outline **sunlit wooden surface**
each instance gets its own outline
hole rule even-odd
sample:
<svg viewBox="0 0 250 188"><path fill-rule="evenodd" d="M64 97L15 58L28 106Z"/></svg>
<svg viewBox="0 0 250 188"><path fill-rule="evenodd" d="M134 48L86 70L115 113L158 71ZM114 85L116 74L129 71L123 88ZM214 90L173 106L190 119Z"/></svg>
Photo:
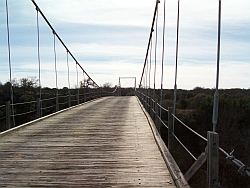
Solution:
<svg viewBox="0 0 250 188"><path fill-rule="evenodd" d="M0 137L0 187L8 186L13 187L175 187L172 179L164 161L156 144L149 125L138 103L136 97L111 97L109 98L103 98L87 104L82 105L26 127L5 136Z"/></svg>

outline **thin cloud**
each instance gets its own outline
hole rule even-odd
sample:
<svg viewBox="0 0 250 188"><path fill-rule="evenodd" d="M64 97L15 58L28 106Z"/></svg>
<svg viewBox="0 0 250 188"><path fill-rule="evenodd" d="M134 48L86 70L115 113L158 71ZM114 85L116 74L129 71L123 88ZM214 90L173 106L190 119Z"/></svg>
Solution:
<svg viewBox="0 0 250 188"><path fill-rule="evenodd" d="M118 76L135 76L140 79L145 56L155 3L155 0L146 1L142 0L107 0L103 1L97 0L88 1L84 0L35 0L41 9L79 62L95 81L100 85L106 82L112 82L114 86L118 81ZM178 88L192 89L196 86L213 88L215 84L215 66L217 54L218 1L198 0L181 1L180 16ZM249 72L250 56L249 52L250 46L250 16L249 12L250 4L249 0L228 0L222 2L221 62L220 87L226 88L235 87L249 88L250 79ZM36 10L31 1L24 1L8 0L10 17L11 51L11 57L13 68L13 77L18 79L24 77L38 75L36 15ZM174 78L176 31L177 0L166 1L166 27L164 73L164 88L173 88ZM39 16L40 29L42 86L54 87L54 69L53 34L41 17ZM9 79L5 6L5 1L0 1L0 67L0 81L4 82ZM59 82L60 87L67 86L67 75L66 52L57 39L56 46ZM163 12L163 1L159 4L157 70L157 87L160 87L161 72L160 68L161 64ZM75 63L70 57L71 86L76 85L75 69ZM151 55L154 63L154 49ZM155 31L152 39L155 40Z"/></svg>

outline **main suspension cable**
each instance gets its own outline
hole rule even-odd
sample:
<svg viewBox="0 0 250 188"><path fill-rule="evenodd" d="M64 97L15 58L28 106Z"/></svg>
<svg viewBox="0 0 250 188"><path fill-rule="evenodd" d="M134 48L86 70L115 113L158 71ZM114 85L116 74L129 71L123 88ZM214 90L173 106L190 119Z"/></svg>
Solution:
<svg viewBox="0 0 250 188"><path fill-rule="evenodd" d="M154 40L151 40L150 51L150 57L149 64L150 62L149 67L149 85L148 92L148 96L150 96L151 82L151 68L152 64L151 66L152 62L152 41Z"/></svg>
<svg viewBox="0 0 250 188"><path fill-rule="evenodd" d="M157 9L156 16L156 22L155 29L156 27L155 31L156 35L155 33L156 36L155 41L155 60L154 75L154 87L153 98L155 101L155 93L156 85L155 87L156 77L156 71L157 57L157 47L158 33L158 11Z"/></svg>
<svg viewBox="0 0 250 188"><path fill-rule="evenodd" d="M97 85L95 86L99 87L96 83L88 74L83 68L81 65L73 55L66 45L62 40L59 35L55 32L55 30L50 23L43 13L39 7L36 3L35 0L31 0L34 5L41 15L47 24L55 34L55 35L57 38L58 39L69 54L74 60L78 65L85 73L93 83L93 85Z"/></svg>
<svg viewBox="0 0 250 188"><path fill-rule="evenodd" d="M143 69L140 82L139 87L141 87L142 82L144 73L146 66L148 55L150 46L150 42L152 37L153 30L156 17L156 15L158 8L158 4L161 2L158 0L156 0L155 11L154 10L154 15L151 28L150 33L148 44L145 58Z"/></svg>

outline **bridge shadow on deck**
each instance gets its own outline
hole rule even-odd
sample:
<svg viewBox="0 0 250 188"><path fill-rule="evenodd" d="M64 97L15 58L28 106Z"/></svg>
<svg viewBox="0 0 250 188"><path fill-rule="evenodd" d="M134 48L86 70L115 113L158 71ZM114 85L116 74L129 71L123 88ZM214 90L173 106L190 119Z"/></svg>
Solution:
<svg viewBox="0 0 250 188"><path fill-rule="evenodd" d="M0 187L4 186L19 187L176 187L168 169L158 148L146 117L141 109L136 97L109 97L102 98L68 110L9 133L0 137Z"/></svg>

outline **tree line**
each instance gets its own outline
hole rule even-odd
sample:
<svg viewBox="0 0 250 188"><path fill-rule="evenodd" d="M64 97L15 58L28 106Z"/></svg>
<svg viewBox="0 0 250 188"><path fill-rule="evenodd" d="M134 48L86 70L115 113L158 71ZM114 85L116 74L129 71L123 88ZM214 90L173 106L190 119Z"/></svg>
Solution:
<svg viewBox="0 0 250 188"><path fill-rule="evenodd" d="M220 147L227 151L229 153L234 150L233 155L247 165L250 166L250 89L221 89L219 98L219 108L218 121L216 131L219 135L220 141ZM213 107L213 97L215 90L197 87L192 90L178 90L177 95L176 113L178 118L179 118L186 124L194 130L206 138L207 136L207 131L212 131L213 127L212 123ZM219 176L222 187L244 187L250 188L250 178L247 176L243 176L238 172L238 168L229 162L223 154L220 153L220 165ZM175 133L187 146L197 158L201 153L205 151L206 143L185 128L177 122L175 122ZM185 173L194 162L186 153L177 142L176 145L176 149L173 154L175 159L183 172ZM163 90L163 97L162 106L166 109L173 106L174 92L173 90ZM194 180L190 181L192 187L206 187L206 183L205 166ZM161 130L163 139L167 144L167 129L162 125ZM160 90L156 90L156 98L160 99ZM163 112L162 116L167 121L167 114Z"/></svg>
<svg viewBox="0 0 250 188"><path fill-rule="evenodd" d="M245 164L250 166L250 89L219 89L220 96L219 99L219 117L216 132L218 132L220 137L220 146L228 152L234 151L233 155L235 156ZM209 89L197 87L191 90L183 90L179 89L177 93L176 114L182 121L203 136L206 137L207 132L212 130L213 99L214 89ZM14 103L20 103L34 101L40 97L40 88L38 85L38 80L34 77L29 78L24 78L12 81ZM237 169L235 165L229 163L221 153L219 176L221 185L227 187L246 187L250 185L250 178L237 173ZM91 88L82 82L79 89L70 89L66 87L58 90L59 95L65 97L59 98L60 109L68 107L69 105L67 96L71 95L72 106L77 104L77 94L80 93L82 102L85 100L90 100L102 95L98 89ZM177 122L175 122L175 134L182 140L197 158L205 150L206 144ZM190 158L180 146L176 143L176 149L173 154L175 159L183 172L185 173L194 161ZM10 82L4 84L0 83L0 106L5 105L6 101L10 101ZM164 108L173 107L174 91L171 89L164 89L162 105ZM205 170L200 170L196 178L190 182L192 187L205 187L206 179ZM56 88L47 88L42 88L42 98L47 99L55 97L56 93ZM25 116L17 117L17 124L21 124L36 118L36 113ZM21 113L36 109L36 103L31 103L19 109L15 109L17 113ZM134 95L134 88L124 88L121 92L122 95ZM168 132L166 128L162 125L161 130L162 137L167 145L167 136ZM110 83L107 83L102 86L106 91L111 92L115 89ZM157 88L154 95L155 99L160 100L161 91ZM55 108L49 108L44 111L44 115L54 112ZM45 108L53 105L56 101L47 101L47 104L43 104ZM5 116L5 109L0 107L0 119ZM162 111L162 116L167 122L167 116L166 112ZM1 132L4 122L0 120ZM152 88L149 92L152 98L153 92Z"/></svg>
<svg viewBox="0 0 250 188"><path fill-rule="evenodd" d="M107 87L107 85L104 85L105 93L101 88L93 87L93 84L88 80L80 81L79 88L68 89L68 87L58 88L60 89L46 87L40 88L38 83L38 79L34 77L27 78L22 78L19 80L15 79L10 82L7 82L3 84L0 81L0 106L5 106L7 101L11 101L11 91L10 89L12 85L14 108L11 108L11 115L14 109L15 119L15 126L28 122L37 118L37 99L41 99L42 116L44 116L65 108L72 106L103 96L108 92L111 92L112 88ZM6 109L5 107L0 107L0 132L6 129L5 123ZM58 103L58 107L56 107L55 103ZM25 114L20 116L16 114ZM12 126L14 124L12 119ZM30 111L32 113L26 113Z"/></svg>

